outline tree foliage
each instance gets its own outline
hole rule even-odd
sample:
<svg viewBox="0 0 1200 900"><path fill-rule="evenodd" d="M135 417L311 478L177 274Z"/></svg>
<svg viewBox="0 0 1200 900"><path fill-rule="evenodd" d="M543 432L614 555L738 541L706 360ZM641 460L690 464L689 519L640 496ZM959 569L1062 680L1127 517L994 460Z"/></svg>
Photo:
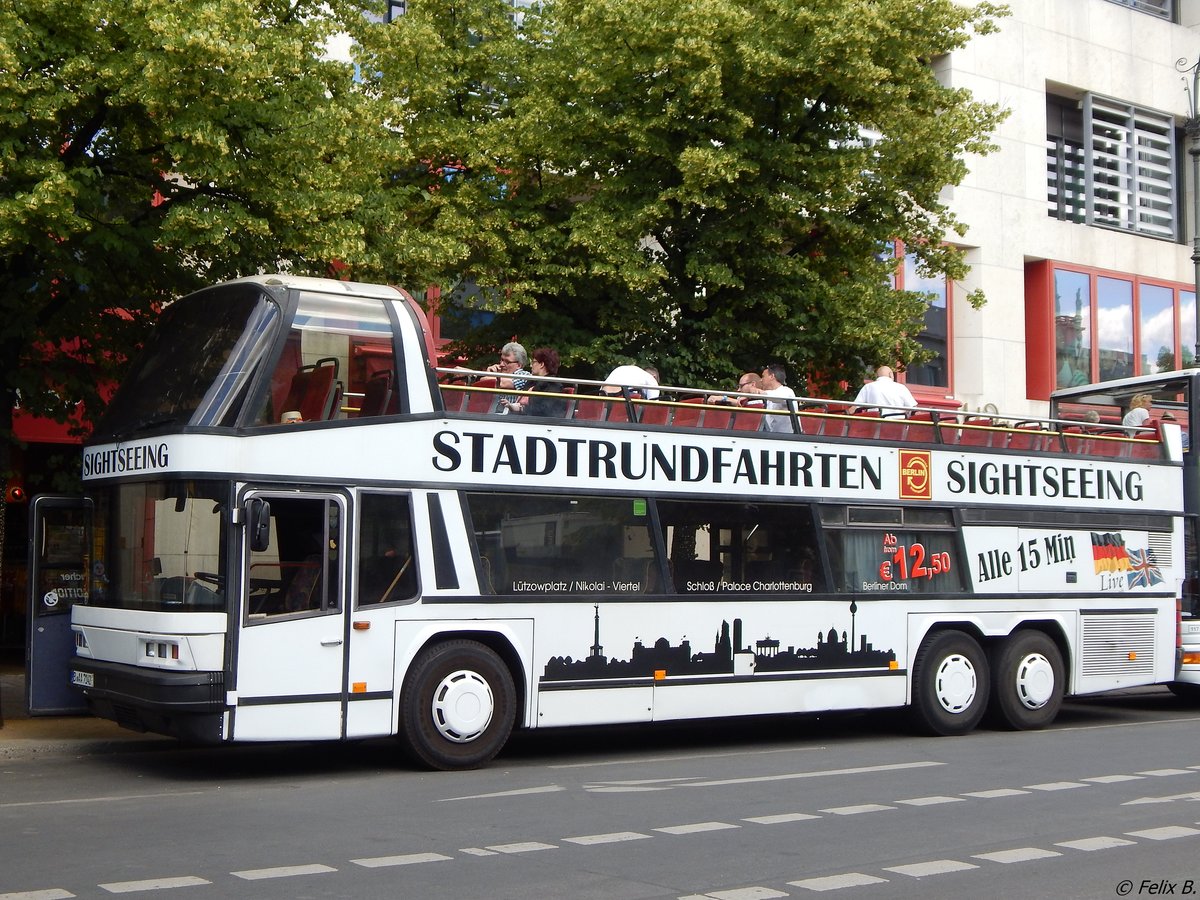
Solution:
<svg viewBox="0 0 1200 900"><path fill-rule="evenodd" d="M0 403L0 432L9 433L14 400L36 412L62 416L78 401L99 409L97 386L142 335L147 315L173 297L207 282L281 268L321 275L331 259L358 259L364 244L358 213L370 169L356 139L370 121L350 63L329 59L323 50L330 35L361 19L361 5L333 0L202 0L182 4L157 0L0 0Z"/></svg>
<svg viewBox="0 0 1200 900"><path fill-rule="evenodd" d="M529 345L553 344L578 374L632 359L655 360L670 383L726 378L742 368L782 359L797 371L856 382L865 364L914 361L925 299L890 289L891 264L880 257L887 240L902 239L927 274L965 275L963 255L947 243L962 231L940 194L965 176L965 154L986 152L1001 111L937 80L936 60L992 27L1000 10L986 3L971 8L949 0L894 4L857 0L551 0L517 35L500 20L501 0L472 2L473 22L450 0L411 0L408 16L363 43L368 65L389 88L397 170L414 173L428 160L455 162L455 174L431 188L404 177L383 188L368 207L389 221L405 220L444 244L408 273L443 283L462 276L481 285L497 317L467 343L474 350L517 334Z"/></svg>

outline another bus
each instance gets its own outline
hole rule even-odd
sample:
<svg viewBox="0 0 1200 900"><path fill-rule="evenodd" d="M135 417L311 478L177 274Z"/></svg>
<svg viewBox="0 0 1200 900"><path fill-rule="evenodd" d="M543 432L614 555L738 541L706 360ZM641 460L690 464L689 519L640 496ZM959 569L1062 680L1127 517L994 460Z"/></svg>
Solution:
<svg viewBox="0 0 1200 900"><path fill-rule="evenodd" d="M1073 423L1069 428L1086 433L1082 440L1113 434L1129 434L1132 430L1121 425L1134 397L1147 394L1151 400L1150 417L1138 431L1147 434L1180 430L1183 463L1185 526L1185 576L1181 600L1181 664L1178 679L1169 686L1178 696L1200 702L1200 563L1197 556L1197 530L1200 526L1200 457L1190 449L1192 425L1200 420L1200 368L1160 373L1062 389L1052 395L1051 414Z"/></svg>
<svg viewBox="0 0 1200 900"><path fill-rule="evenodd" d="M595 383L545 379L530 387L560 399L563 416L500 415L498 399L513 392L486 373L438 368L422 310L395 288L277 275L224 283L170 303L83 452L83 479L95 513L87 599L71 612L77 652L72 675L95 714L128 726L205 742L361 739L395 735L418 762L441 770L481 766L502 749L512 729L907 707L922 730L945 736L970 732L986 713L1005 728L1041 728L1053 720L1064 696L1172 681L1177 674L1176 610L1184 575L1183 456L1178 427L1106 435L1101 449L1076 443L1067 421L964 418L935 410L863 410L803 397L782 412L715 401L716 393L665 386L660 398L600 394ZM766 416L786 416L794 433L763 430Z"/></svg>

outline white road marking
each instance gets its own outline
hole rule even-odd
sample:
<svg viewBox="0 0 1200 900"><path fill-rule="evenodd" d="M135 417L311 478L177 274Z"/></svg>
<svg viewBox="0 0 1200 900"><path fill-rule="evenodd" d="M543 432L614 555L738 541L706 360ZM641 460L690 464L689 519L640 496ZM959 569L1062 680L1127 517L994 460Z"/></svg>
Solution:
<svg viewBox="0 0 1200 900"><path fill-rule="evenodd" d="M337 872L336 868L320 864L309 864L307 865L273 867L260 869L237 871L230 873L236 877L246 880L260 880Z"/></svg>
<svg viewBox="0 0 1200 900"><path fill-rule="evenodd" d="M711 821L684 825L660 827L651 830L674 835L680 835L741 828L739 825L721 822Z"/></svg>
<svg viewBox="0 0 1200 900"><path fill-rule="evenodd" d="M468 855L477 856L486 856L499 855L494 851L479 848L469 847L467 848L460 848L460 852Z"/></svg>
<svg viewBox="0 0 1200 900"><path fill-rule="evenodd" d="M463 800L488 799L526 795L531 795L560 792L566 789L556 784L538 787L499 792L443 798L437 802L447 802Z"/></svg>
<svg viewBox="0 0 1200 900"><path fill-rule="evenodd" d="M1182 826L1167 826L1125 833L1130 837L1141 838L1159 841L1191 836L1200 835L1200 829Z"/></svg>
<svg viewBox="0 0 1200 900"><path fill-rule="evenodd" d="M1144 779L1144 775L1113 774L1115 775L1099 776L1080 779L1083 781L1102 784L1107 784L1131 781Z"/></svg>
<svg viewBox="0 0 1200 900"><path fill-rule="evenodd" d="M861 804L851 806L821 809L822 813L844 816L861 814L889 810L893 810L897 807L878 804Z"/></svg>
<svg viewBox="0 0 1200 900"><path fill-rule="evenodd" d="M942 796L928 796L903 800L893 801L899 804L915 806L926 806L962 802L966 801L960 797Z"/></svg>
<svg viewBox="0 0 1200 900"><path fill-rule="evenodd" d="M891 867L885 867L884 871L888 871L916 878L920 878L929 876L969 870L980 868L974 864L948 859L940 859L920 863Z"/></svg>
<svg viewBox="0 0 1200 900"><path fill-rule="evenodd" d="M789 896L788 894L774 889L758 886L753 886L744 888L708 892L705 896L714 900L775 900Z"/></svg>
<svg viewBox="0 0 1200 900"><path fill-rule="evenodd" d="M963 796L985 799L989 799L1022 795L1032 793L1028 790L1023 790L1007 788L1003 788L972 792L965 792Z"/></svg>
<svg viewBox="0 0 1200 900"><path fill-rule="evenodd" d="M164 792L141 794L117 795L67 799L0 803L0 809L28 807L51 806L114 802L200 795L204 791L180 791L176 792Z"/></svg>
<svg viewBox="0 0 1200 900"><path fill-rule="evenodd" d="M588 786L584 788L585 791L595 793L628 793L651 792L659 792L669 790L671 786L662 785L658 786L643 785L639 786L633 785L628 786L608 786L604 787Z"/></svg>
<svg viewBox="0 0 1200 900"><path fill-rule="evenodd" d="M821 877L789 882L790 885L816 892L822 892L847 888L868 886L874 884L887 883L887 879L861 873L848 873L840 875Z"/></svg>
<svg viewBox="0 0 1200 900"><path fill-rule="evenodd" d="M486 849L503 854L514 854L538 851L552 849L558 849L555 845L532 841L520 842L498 845L489 845Z"/></svg>
<svg viewBox="0 0 1200 900"><path fill-rule="evenodd" d="M24 892L17 892L0 894L0 900L70 900L77 896L72 893L62 889L47 889Z"/></svg>
<svg viewBox="0 0 1200 900"><path fill-rule="evenodd" d="M1081 782L1062 781L1058 782L1054 782L1030 785L1024 787L1029 790L1044 791L1058 791L1084 787L1089 786Z"/></svg>
<svg viewBox="0 0 1200 900"><path fill-rule="evenodd" d="M790 748L750 751L722 752L661 756L597 761L578 763L552 764L546 767L552 769L569 769L641 764L665 762L687 761L701 759L714 759L801 752L824 751L829 749L823 745L812 747Z"/></svg>
<svg viewBox="0 0 1200 900"><path fill-rule="evenodd" d="M784 814L750 817L744 818L742 821L768 825L775 824L780 824L821 818L820 816L802 813L784 813Z"/></svg>
<svg viewBox="0 0 1200 900"><path fill-rule="evenodd" d="M1131 805L1160 804L1178 801L1193 801L1200 800L1200 791L1183 793L1174 795L1167 795L1155 797L1143 797L1122 803L1121 805Z"/></svg>
<svg viewBox="0 0 1200 900"><path fill-rule="evenodd" d="M935 761L919 761L909 763L887 764L875 766L813 771L766 776L749 777L691 782L679 786L683 787L705 787L757 783L857 774L888 772L919 768L942 766L947 763Z"/></svg>
<svg viewBox="0 0 1200 900"><path fill-rule="evenodd" d="M1096 837L1055 843L1056 846L1089 852L1133 845L1137 842L1107 836Z"/></svg>
<svg viewBox="0 0 1200 900"><path fill-rule="evenodd" d="M196 876L180 876L120 883L101 884L97 886L115 893L135 892L207 885L213 884L209 880Z"/></svg>
<svg viewBox="0 0 1200 900"><path fill-rule="evenodd" d="M1024 847L1001 851L979 854L975 854L973 858L1008 864L1062 856L1060 852L1031 847Z"/></svg>
<svg viewBox="0 0 1200 900"><path fill-rule="evenodd" d="M418 853L413 854L386 856L381 857L353 859L349 861L362 867L373 868L399 866L439 861L449 861L452 857L438 853Z"/></svg>
<svg viewBox="0 0 1200 900"><path fill-rule="evenodd" d="M1173 768L1165 768L1167 769L1150 770L1141 772L1137 774L1147 776L1162 777L1167 776L1189 774L1196 774L1193 770Z"/></svg>
<svg viewBox="0 0 1200 900"><path fill-rule="evenodd" d="M651 838L652 835L636 832L626 831L563 838L564 842L587 846L591 845L623 842Z"/></svg>

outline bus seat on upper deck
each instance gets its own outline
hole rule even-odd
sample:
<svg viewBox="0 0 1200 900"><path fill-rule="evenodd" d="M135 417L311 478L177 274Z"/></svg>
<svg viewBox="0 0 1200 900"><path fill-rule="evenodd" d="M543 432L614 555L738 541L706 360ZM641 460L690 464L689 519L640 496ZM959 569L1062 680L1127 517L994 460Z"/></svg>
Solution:
<svg viewBox="0 0 1200 900"><path fill-rule="evenodd" d="M335 411L334 406L337 390L338 360L333 357L325 357L313 364L301 366L294 375L281 411L294 410L300 411L303 421L322 421L332 418Z"/></svg>

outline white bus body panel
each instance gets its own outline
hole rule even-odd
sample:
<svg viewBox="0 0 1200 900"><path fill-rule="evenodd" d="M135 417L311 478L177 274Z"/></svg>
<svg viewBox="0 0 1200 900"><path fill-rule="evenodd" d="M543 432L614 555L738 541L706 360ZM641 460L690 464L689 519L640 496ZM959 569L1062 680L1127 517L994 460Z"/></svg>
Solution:
<svg viewBox="0 0 1200 900"><path fill-rule="evenodd" d="M77 655L118 663L174 671L221 671L224 667L224 657L227 620L225 613L181 613L92 607L77 605L72 612L72 630L83 634L87 646L77 648ZM178 644L178 659L170 655L148 654L147 645Z"/></svg>

